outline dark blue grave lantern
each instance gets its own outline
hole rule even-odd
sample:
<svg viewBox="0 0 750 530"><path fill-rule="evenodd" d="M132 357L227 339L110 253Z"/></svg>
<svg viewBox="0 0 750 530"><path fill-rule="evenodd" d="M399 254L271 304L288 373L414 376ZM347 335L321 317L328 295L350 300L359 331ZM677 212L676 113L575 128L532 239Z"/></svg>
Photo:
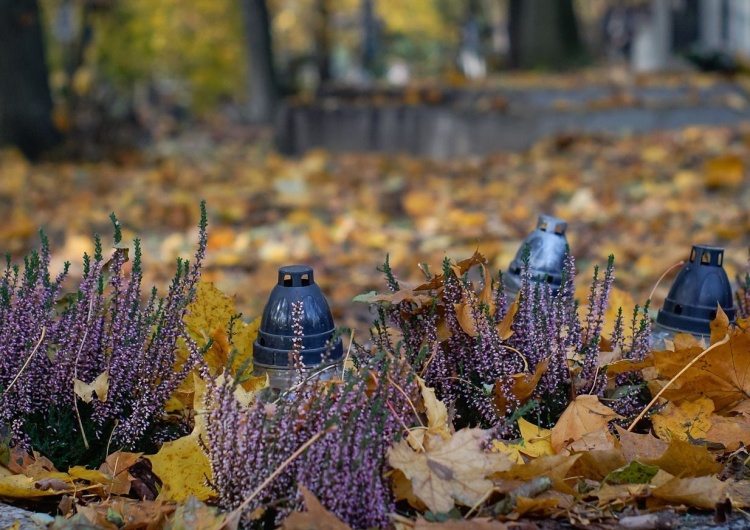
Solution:
<svg viewBox="0 0 750 530"><path fill-rule="evenodd" d="M710 336L710 323L716 316L718 303L731 321L735 321L736 311L733 302L733 294L730 282L723 266L724 248L702 245L693 245L689 260L685 263L675 279L664 302L663 307L659 310L653 334L655 344L678 333L687 333L700 337Z"/></svg>
<svg viewBox="0 0 750 530"><path fill-rule="evenodd" d="M562 282L562 276L568 245L566 236L567 222L563 220L547 215L539 215L536 228L524 240L504 277L506 292L509 298L514 298L521 289L524 267L524 255L528 247L529 270L530 280L534 282L544 282L550 285L554 295L558 292Z"/></svg>
<svg viewBox="0 0 750 530"><path fill-rule="evenodd" d="M255 375L269 374L271 388L288 389L297 378L297 371L290 363L290 353L294 348L295 335L293 310L296 303L301 309L298 322L301 327L301 345L300 356L304 371L313 371L323 365L333 365L343 357L343 345L340 337L334 338L335 327L329 306L321 290L314 280L312 267L304 265L282 266L278 272L278 281L272 290L263 312L257 338L252 346Z"/></svg>

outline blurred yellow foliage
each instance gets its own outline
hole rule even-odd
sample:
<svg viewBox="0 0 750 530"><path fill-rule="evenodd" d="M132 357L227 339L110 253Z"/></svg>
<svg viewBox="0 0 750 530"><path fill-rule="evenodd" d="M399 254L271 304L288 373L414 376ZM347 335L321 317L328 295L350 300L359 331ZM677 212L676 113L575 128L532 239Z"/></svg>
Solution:
<svg viewBox="0 0 750 530"><path fill-rule="evenodd" d="M238 3L231 0L163 0L156 2L145 0L127 0L116 4L112 12L103 13L97 20L94 42L90 48L91 59L108 76L126 83L148 79L182 79L188 84L192 98L192 103L198 110L208 107L222 97L237 95L243 84L245 72L244 45Z"/></svg>

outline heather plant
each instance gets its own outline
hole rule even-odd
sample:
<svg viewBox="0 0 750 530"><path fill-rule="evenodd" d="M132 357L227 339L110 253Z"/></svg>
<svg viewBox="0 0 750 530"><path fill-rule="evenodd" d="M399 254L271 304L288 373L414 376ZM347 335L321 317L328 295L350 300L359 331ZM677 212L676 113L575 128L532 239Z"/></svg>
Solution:
<svg viewBox="0 0 750 530"><path fill-rule="evenodd" d="M414 373L406 363L381 351L356 370L345 371L341 380L324 382L313 378L304 381L272 403L259 399L248 408L242 405L235 396L236 382L228 378L210 388L207 397L207 448L212 470L212 485L223 508L233 510L242 507L242 527L260 527L265 522L280 521L292 510L304 508L299 486L304 486L314 494L326 508L354 528L383 528L389 525L388 515L395 509L390 482L386 475L386 452L402 432L415 421L414 417L401 417L414 409L408 404L416 400L417 388ZM262 519L253 519L248 515L259 509L266 510Z"/></svg>
<svg viewBox="0 0 750 530"><path fill-rule="evenodd" d="M455 265L446 259L441 274L429 277L426 283L413 289L404 289L386 261L382 269L391 295L376 297L380 317L373 328L372 339L380 348L405 357L437 392L439 397L453 407L457 426L477 424L511 430L513 420L522 415L544 426L552 426L575 395L592 394L612 400L617 411L628 415L642 407L644 386L639 374L633 373L618 376L614 390L600 364L603 325L614 276L614 261L611 255L603 273L595 267L583 319L579 318L579 304L574 293L575 261L569 253L565 260L561 286L555 293L548 283L532 281L527 263L522 272L522 284L516 300L508 301L501 272L496 280L491 277L480 254ZM619 349L623 358L641 359L649 349L649 323L647 312L636 308L627 337L621 312L609 343ZM520 398L513 392L514 374L538 374L538 381L531 395ZM482 266L480 287L473 286L468 272L477 265Z"/></svg>
<svg viewBox="0 0 750 530"><path fill-rule="evenodd" d="M61 297L62 286L69 269L69 263L53 280L50 273L50 252L48 240L42 235L41 248L26 258L23 267L13 266L9 255L0 284L0 424L11 431L11 443L42 452L60 469L74 464L97 465L106 455L108 447L135 450L152 449L154 442L173 438L184 432L186 426L167 421L163 413L164 404L187 374L200 361L201 352L187 334L183 322L187 306L192 300L205 254L207 238L205 205L201 204L200 240L193 263L178 258L175 275L164 297L154 287L145 299L142 292L142 257L139 239L134 240L132 266L126 270L129 252L123 245L119 223L113 213L115 251L111 259L105 260L101 239L96 235L94 254L83 256L83 276L75 292ZM176 369L176 351L181 340L191 352L186 362Z"/></svg>
<svg viewBox="0 0 750 530"><path fill-rule="evenodd" d="M738 313L741 318L745 319L750 318L750 261L748 261L744 277L738 274L737 277L738 289L735 295Z"/></svg>

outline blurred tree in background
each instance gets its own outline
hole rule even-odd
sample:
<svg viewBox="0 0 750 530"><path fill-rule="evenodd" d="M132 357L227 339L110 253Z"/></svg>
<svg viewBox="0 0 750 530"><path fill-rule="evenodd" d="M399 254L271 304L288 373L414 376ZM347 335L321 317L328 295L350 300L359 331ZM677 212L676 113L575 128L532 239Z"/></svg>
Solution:
<svg viewBox="0 0 750 530"><path fill-rule="evenodd" d="M58 143L59 136L51 121L53 104L49 89L39 8L36 0L0 0L0 143L11 143L17 145L27 157L34 159L44 150Z"/></svg>
<svg viewBox="0 0 750 530"><path fill-rule="evenodd" d="M322 84L388 82L398 84L428 79L432 82L460 82L464 78L481 78L506 66L555 68L571 64L583 51L577 12L597 17L609 0L471 0L463 3L450 0L149 0L39 0L46 37L55 124L79 143L117 144L128 141L139 128L156 135L167 134L188 117L203 117L217 110L232 109L233 116L262 123L271 123L278 98L293 94L313 98ZM32 0L2 0L2 16L12 4L37 6ZM34 60L37 77L43 76L44 61ZM46 103L42 93L37 93L37 110ZM0 67L18 69L5 61ZM5 131L6 142L15 140ZM29 100L24 106L35 107Z"/></svg>

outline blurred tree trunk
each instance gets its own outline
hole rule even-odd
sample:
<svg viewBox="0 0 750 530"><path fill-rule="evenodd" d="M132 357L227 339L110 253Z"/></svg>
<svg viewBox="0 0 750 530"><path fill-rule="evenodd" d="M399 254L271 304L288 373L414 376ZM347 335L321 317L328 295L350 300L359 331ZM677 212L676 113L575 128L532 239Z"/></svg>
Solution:
<svg viewBox="0 0 750 530"><path fill-rule="evenodd" d="M36 159L41 153L60 142L60 135L53 125L51 116L53 107L49 85L39 7L36 0L0 0L0 143L15 144L30 159Z"/></svg>
<svg viewBox="0 0 750 530"><path fill-rule="evenodd" d="M275 118L279 97L279 91L273 59L273 52L269 12L265 0L240 0L241 9L249 62L248 75L248 86L250 95L249 112L251 121L262 124L272 124Z"/></svg>
<svg viewBox="0 0 750 530"><path fill-rule="evenodd" d="M583 58L583 48L578 29L578 23L572 0L510 0L508 14L510 54L511 66L517 68L543 68L558 69L572 66Z"/></svg>
<svg viewBox="0 0 750 530"><path fill-rule="evenodd" d="M328 0L316 0L316 20L314 32L315 45L315 51L319 82L324 83L331 79L330 60L331 49L330 40L330 10L328 4Z"/></svg>

